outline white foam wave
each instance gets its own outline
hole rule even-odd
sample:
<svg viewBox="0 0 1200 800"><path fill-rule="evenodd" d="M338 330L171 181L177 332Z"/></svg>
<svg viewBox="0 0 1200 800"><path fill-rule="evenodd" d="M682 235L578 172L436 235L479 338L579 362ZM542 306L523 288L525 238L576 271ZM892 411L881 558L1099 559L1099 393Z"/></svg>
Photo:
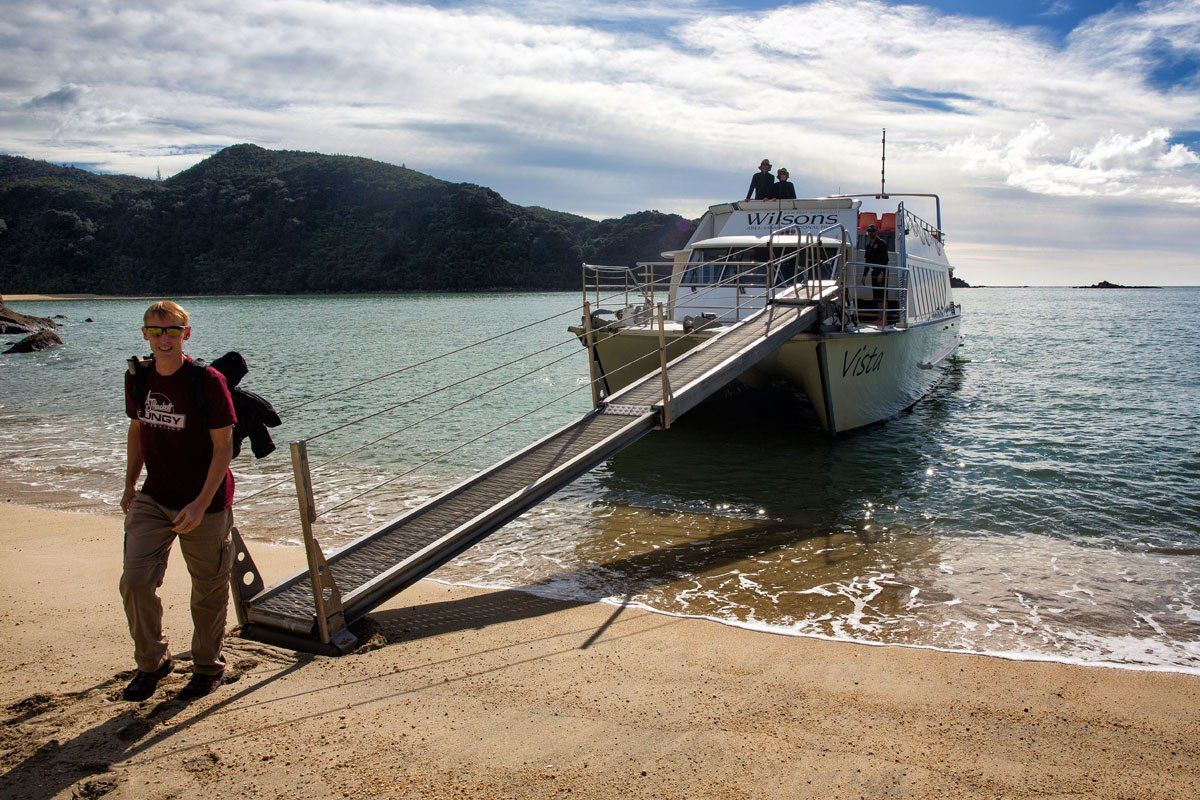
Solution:
<svg viewBox="0 0 1200 800"><path fill-rule="evenodd" d="M765 633L872 647L894 647L924 650L952 654L990 657L1013 661L1060 663L1083 667L1200 675L1200 644L1195 649L1196 664L1160 663L1120 660L1123 653L1143 658L1147 653L1143 641L1128 637L1109 637L1107 650L1115 657L1104 657L1037 652L1025 650L999 650L983 648L953 648L909 642L880 642L844 634L831 635L776 625L756 620L741 620L703 614L694 614L660 609L641 601L620 597L598 598L563 592L544 586L513 586L506 582L488 581L453 581L436 578L424 579L444 585L489 590L507 590L518 591L549 599L580 602L598 602L610 605L631 607L654 614L676 618L704 620L727 626ZM1168 660L1170 654L1163 652L1162 656Z"/></svg>

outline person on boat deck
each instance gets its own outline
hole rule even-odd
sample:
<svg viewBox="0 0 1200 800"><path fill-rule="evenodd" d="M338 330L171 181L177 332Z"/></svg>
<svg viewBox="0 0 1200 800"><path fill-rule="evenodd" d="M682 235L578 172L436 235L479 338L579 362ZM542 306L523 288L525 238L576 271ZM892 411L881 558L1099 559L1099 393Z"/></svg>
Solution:
<svg viewBox="0 0 1200 800"><path fill-rule="evenodd" d="M794 186L789 179L789 174L786 168L781 167L777 173L777 182L772 186L770 198L775 199L796 199L796 194Z"/></svg>
<svg viewBox="0 0 1200 800"><path fill-rule="evenodd" d="M192 676L176 698L185 701L206 695L222 684L225 662L222 651L226 624L232 554L231 532L234 483L229 467L232 456L232 430L237 418L225 378L216 370L184 356L183 347L191 333L188 311L170 300L153 303L145 312L141 332L154 353L151 362L133 361L125 378L125 411L130 420L127 441L127 467L120 507L126 514L120 591L134 647L136 671L123 693L123 700L147 700L174 667L170 648L162 629L162 602L157 596L176 537L191 578L191 611L194 629L191 645ZM145 466L146 478L139 491L137 483Z"/></svg>
<svg viewBox="0 0 1200 800"><path fill-rule="evenodd" d="M867 226L867 241L864 247L864 261L869 265L879 265L874 268L870 267L866 268L863 273L863 283L874 287L872 307L881 307L884 299L887 276L886 266L889 262L889 255L887 243L877 235L877 229L873 223Z"/></svg>
<svg viewBox="0 0 1200 800"><path fill-rule="evenodd" d="M764 158L760 164L759 170L753 177L745 199L748 200L752 199L764 200L772 197L771 190L776 178L770 172L772 166L769 160Z"/></svg>

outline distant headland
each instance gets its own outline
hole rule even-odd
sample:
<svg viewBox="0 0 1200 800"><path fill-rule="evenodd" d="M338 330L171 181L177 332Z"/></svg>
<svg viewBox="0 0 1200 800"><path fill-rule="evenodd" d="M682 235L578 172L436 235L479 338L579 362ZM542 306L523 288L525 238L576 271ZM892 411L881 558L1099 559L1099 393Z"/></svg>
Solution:
<svg viewBox="0 0 1200 800"><path fill-rule="evenodd" d="M404 167L363 158L294 151L275 151L244 143L224 149L166 181L111 175L0 154L0 289L9 294L69 294L143 295L578 289L580 262L629 266L685 244L696 224L677 215L648 210L600 221L538 207L517 206L485 186L445 181Z"/></svg>

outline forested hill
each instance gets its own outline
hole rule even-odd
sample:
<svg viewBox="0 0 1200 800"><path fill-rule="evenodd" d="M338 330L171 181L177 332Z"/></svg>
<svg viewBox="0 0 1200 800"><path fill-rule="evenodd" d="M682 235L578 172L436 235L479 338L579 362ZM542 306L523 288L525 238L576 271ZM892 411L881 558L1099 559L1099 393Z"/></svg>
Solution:
<svg viewBox="0 0 1200 800"><path fill-rule="evenodd" d="M646 211L599 222L567 213L514 205L486 187L443 181L409 169L362 158L264 149L251 144L228 147L188 170L163 181L100 174L12 156L0 156L0 293L71 292L155 294L273 292L316 292L504 288L541 289L578 287L580 261L632 265L684 244L694 225L678 216Z"/></svg>

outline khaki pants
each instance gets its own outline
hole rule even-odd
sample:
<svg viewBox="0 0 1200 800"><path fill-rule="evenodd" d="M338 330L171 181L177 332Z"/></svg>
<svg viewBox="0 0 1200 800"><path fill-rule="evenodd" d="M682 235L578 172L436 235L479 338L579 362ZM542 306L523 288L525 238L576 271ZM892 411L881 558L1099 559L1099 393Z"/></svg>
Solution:
<svg viewBox="0 0 1200 800"><path fill-rule="evenodd" d="M190 532L178 534L171 530L172 520L179 511L161 505L138 491L125 518L124 558L120 589L132 639L137 669L147 672L156 671L170 656L169 645L162 631L162 604L156 592L163 580L172 543L177 538L192 581L191 608L194 630L191 648L195 673L218 674L225 668L222 650L226 621L232 552L231 538L232 510L205 514L200 524Z"/></svg>

